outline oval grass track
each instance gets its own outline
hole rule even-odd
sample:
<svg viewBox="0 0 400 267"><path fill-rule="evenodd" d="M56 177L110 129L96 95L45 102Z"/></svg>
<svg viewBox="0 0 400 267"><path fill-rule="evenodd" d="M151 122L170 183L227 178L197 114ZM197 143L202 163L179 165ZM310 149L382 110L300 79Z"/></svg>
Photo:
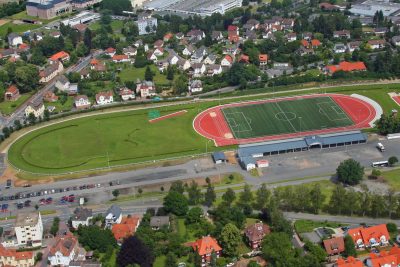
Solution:
<svg viewBox="0 0 400 267"><path fill-rule="evenodd" d="M24 171L45 174L57 174L119 165L200 153L205 153L204 138L200 137L192 128L192 123L197 111L197 105L185 105L159 108L160 114L164 115L184 109L188 112L180 116L153 123L148 122L148 110L126 111L76 119L41 128L26 135L17 140L10 148L8 152L8 159L13 166Z"/></svg>

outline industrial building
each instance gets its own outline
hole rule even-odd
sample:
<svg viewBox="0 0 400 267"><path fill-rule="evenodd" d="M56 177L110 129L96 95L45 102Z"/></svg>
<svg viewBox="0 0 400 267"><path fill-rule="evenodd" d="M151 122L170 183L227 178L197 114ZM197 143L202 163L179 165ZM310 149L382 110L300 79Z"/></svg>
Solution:
<svg viewBox="0 0 400 267"><path fill-rule="evenodd" d="M100 18L100 14L87 11L84 11L71 18L63 20L60 22L66 26L68 25L72 27L73 26L80 24L85 24L98 19ZM80 1L83 2L88 2L86 1ZM73 1L77 1L79 0L75 0Z"/></svg>
<svg viewBox="0 0 400 267"><path fill-rule="evenodd" d="M161 11L168 11L173 12L179 14L179 13L183 14L192 15L209 16L214 13L218 13L223 14L227 11L237 7L242 7L242 0L207 0L203 1L189 0L154 0L152 1L147 1L143 3L143 8L148 10Z"/></svg>
<svg viewBox="0 0 400 267"><path fill-rule="evenodd" d="M379 1L377 0L368 0L358 4L353 4L349 11L353 14L362 16L366 16L373 17L377 11L382 11L382 12L385 17L390 16L395 16L399 14L400 12L400 3L391 2L388 0Z"/></svg>
<svg viewBox="0 0 400 267"><path fill-rule="evenodd" d="M26 7L27 15L34 17L37 17L43 19L51 19L56 17L65 13L70 13L72 10L72 5L68 2L65 0L28 0L27 4L26 2Z"/></svg>
<svg viewBox="0 0 400 267"><path fill-rule="evenodd" d="M242 167L245 169L255 168L257 159L266 156L288 153L304 151L317 148L318 149L322 149L347 146L357 144L367 143L367 135L359 131L351 131L349 132L345 132L321 135L309 136L302 138L296 138L283 140L279 140L252 144L240 145L238 151L238 157Z"/></svg>

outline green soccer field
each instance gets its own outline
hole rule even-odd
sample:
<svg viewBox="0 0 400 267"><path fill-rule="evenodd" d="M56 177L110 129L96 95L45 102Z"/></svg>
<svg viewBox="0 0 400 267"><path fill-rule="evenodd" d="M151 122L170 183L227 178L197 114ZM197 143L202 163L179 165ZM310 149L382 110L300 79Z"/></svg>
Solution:
<svg viewBox="0 0 400 267"><path fill-rule="evenodd" d="M234 137L238 139L244 139L272 135L286 134L325 129L348 126L353 124L353 122L335 101L328 97L318 97L316 98L309 98L271 102L257 104L223 108L222 111Z"/></svg>

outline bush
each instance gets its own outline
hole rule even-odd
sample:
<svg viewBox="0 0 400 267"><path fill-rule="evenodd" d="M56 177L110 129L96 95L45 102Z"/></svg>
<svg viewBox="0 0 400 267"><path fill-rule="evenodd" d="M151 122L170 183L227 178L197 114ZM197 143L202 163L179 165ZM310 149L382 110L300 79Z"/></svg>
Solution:
<svg viewBox="0 0 400 267"><path fill-rule="evenodd" d="M390 157L389 157L388 161L390 166L394 166L397 162L398 164L398 158L396 156L392 156Z"/></svg>

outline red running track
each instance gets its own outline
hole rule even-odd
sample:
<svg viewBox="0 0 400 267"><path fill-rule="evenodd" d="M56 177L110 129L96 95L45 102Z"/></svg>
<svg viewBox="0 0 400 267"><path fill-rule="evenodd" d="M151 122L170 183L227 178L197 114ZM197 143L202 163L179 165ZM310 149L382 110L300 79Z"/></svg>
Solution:
<svg viewBox="0 0 400 267"><path fill-rule="evenodd" d="M370 122L375 118L376 112L375 108L371 105L363 100L346 95L336 94L327 94L317 95L307 95L283 98L229 104L213 107L206 110L197 115L193 122L193 126L196 132L205 137L214 141L216 146L223 146L259 142L292 138L313 135L331 133L366 128L370 128ZM347 114L352 120L354 124L346 127L334 128L285 134L265 136L245 139L235 139L227 123L221 110L222 108L258 104L268 102L273 102L289 100L294 100L300 98L306 98L325 97L327 96L331 97Z"/></svg>

